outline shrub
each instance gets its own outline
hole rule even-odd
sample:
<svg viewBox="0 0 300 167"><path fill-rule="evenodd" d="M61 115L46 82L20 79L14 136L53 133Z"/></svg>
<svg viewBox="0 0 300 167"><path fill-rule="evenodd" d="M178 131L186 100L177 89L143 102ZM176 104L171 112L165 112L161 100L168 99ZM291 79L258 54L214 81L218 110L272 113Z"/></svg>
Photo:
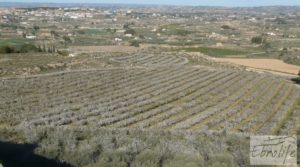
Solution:
<svg viewBox="0 0 300 167"><path fill-rule="evenodd" d="M258 37L253 37L251 40L252 43L257 44L261 44L263 42L263 38L260 36L256 36Z"/></svg>
<svg viewBox="0 0 300 167"><path fill-rule="evenodd" d="M16 46L8 44L4 45L0 47L0 53L24 53L33 52L37 52L42 51L39 48L32 44L24 43L23 45L22 43L18 49Z"/></svg>
<svg viewBox="0 0 300 167"><path fill-rule="evenodd" d="M77 33L80 34L85 34L85 31L83 30L78 30Z"/></svg>
<svg viewBox="0 0 300 167"><path fill-rule="evenodd" d="M264 45L263 43L262 48L266 49L270 49L271 48L271 44L268 42L264 42Z"/></svg>
<svg viewBox="0 0 300 167"><path fill-rule="evenodd" d="M224 154L216 154L212 156L208 163L209 165L207 166L222 167L230 167L234 166L234 160L233 156L227 153L222 153Z"/></svg>
<svg viewBox="0 0 300 167"><path fill-rule="evenodd" d="M287 63L296 65L300 65L300 57L296 54L298 53L294 53L288 52L290 53L283 53L280 57L283 61Z"/></svg>
<svg viewBox="0 0 300 167"><path fill-rule="evenodd" d="M199 156L189 155L175 155L173 159L170 159L165 162L163 166L178 167L204 167L204 160L203 158Z"/></svg>
<svg viewBox="0 0 300 167"><path fill-rule="evenodd" d="M148 149L144 151L138 155L136 157L135 161L134 161L132 166L135 167L157 167L161 166L160 163L162 158L158 153Z"/></svg>
<svg viewBox="0 0 300 167"><path fill-rule="evenodd" d="M127 167L130 162L132 159L128 153L120 151L115 151L113 152L106 152L100 155L99 159L96 164L95 164L92 166L99 167Z"/></svg>
<svg viewBox="0 0 300 167"><path fill-rule="evenodd" d="M135 35L136 33L137 32L133 29L129 29L125 31L124 34L130 34Z"/></svg>
<svg viewBox="0 0 300 167"><path fill-rule="evenodd" d="M224 25L220 27L223 29L231 29L231 27L227 25Z"/></svg>
<svg viewBox="0 0 300 167"><path fill-rule="evenodd" d="M64 41L70 43L71 43L71 41L70 37L66 36L63 36Z"/></svg>
<svg viewBox="0 0 300 167"><path fill-rule="evenodd" d="M140 42L135 40L131 42L130 46L140 47L138 46L140 46Z"/></svg>
<svg viewBox="0 0 300 167"><path fill-rule="evenodd" d="M0 47L0 53L16 53L16 48L14 46L8 45L3 45L5 46Z"/></svg>
<svg viewBox="0 0 300 167"><path fill-rule="evenodd" d="M35 25L34 27L33 27L35 31L37 31L41 28L40 27Z"/></svg>
<svg viewBox="0 0 300 167"><path fill-rule="evenodd" d="M300 84L300 70L298 73L298 78L295 79L296 83ZM300 129L299 132L296 134L300 134Z"/></svg>
<svg viewBox="0 0 300 167"><path fill-rule="evenodd" d="M19 52L22 53L34 52L38 52L41 50L39 49L34 45L32 44L25 44L23 45L22 45Z"/></svg>
<svg viewBox="0 0 300 167"><path fill-rule="evenodd" d="M69 162L72 162L73 165L78 166L83 166L96 162L103 150L101 145L99 144L88 143L86 144L77 145L73 148L68 145L66 145L63 151L64 154L63 159Z"/></svg>

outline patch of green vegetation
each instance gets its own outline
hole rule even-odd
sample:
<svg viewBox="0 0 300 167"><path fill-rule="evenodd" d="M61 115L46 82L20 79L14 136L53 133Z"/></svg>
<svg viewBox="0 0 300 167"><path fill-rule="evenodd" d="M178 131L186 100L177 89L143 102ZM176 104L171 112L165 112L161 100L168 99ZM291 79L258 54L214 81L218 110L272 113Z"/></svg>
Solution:
<svg viewBox="0 0 300 167"><path fill-rule="evenodd" d="M279 56L279 58L283 60L284 62L289 64L300 65L300 57L298 55L299 53L298 52L292 53L285 53L281 52Z"/></svg>
<svg viewBox="0 0 300 167"><path fill-rule="evenodd" d="M251 40L252 43L257 44L261 44L263 41L263 37L259 36L255 37L254 36Z"/></svg>
<svg viewBox="0 0 300 167"><path fill-rule="evenodd" d="M133 29L129 29L127 30L123 33L128 34L136 35L137 34L135 30Z"/></svg>
<svg viewBox="0 0 300 167"><path fill-rule="evenodd" d="M174 35L185 36L189 34L192 34L193 32L189 30L185 29L185 28L178 24L172 24L170 25L166 25L161 27L160 29L160 33L164 35Z"/></svg>
<svg viewBox="0 0 300 167"><path fill-rule="evenodd" d="M88 35L107 35L111 33L110 31L103 29L82 29L78 31L78 33Z"/></svg>
<svg viewBox="0 0 300 167"><path fill-rule="evenodd" d="M0 47L6 45L12 45L16 47L20 47L22 44L27 43L33 43L33 40L29 39L25 39L21 38L22 39L0 39Z"/></svg>
<svg viewBox="0 0 300 167"><path fill-rule="evenodd" d="M19 26L15 24L7 24L1 23L0 26L2 28L7 28L5 27L11 28L16 30ZM21 26L20 28L22 28Z"/></svg>
<svg viewBox="0 0 300 167"><path fill-rule="evenodd" d="M36 52L40 52L41 50L37 47L30 41L22 39L12 39L8 40L0 40L0 53L21 53Z"/></svg>
<svg viewBox="0 0 300 167"><path fill-rule="evenodd" d="M184 48L185 51L190 52L200 52L207 55L217 57L221 57L231 55L239 55L248 54L247 52L243 51L230 49L222 48L203 47L195 47L197 48L192 47L190 48Z"/></svg>
<svg viewBox="0 0 300 167"><path fill-rule="evenodd" d="M249 153L249 138L246 136L239 136L224 133L220 134L189 134L182 132L171 133L162 131L153 131L105 129L75 128L44 128L30 129L28 128L22 132L27 143L37 143L36 153L48 158L66 162L74 166L100 167L125 167L129 166L136 167L182 167L180 166L191 167L220 166L224 167L239 166L247 166L249 163L248 157ZM102 134L100 137L94 134ZM193 150L192 154L189 150Z"/></svg>
<svg viewBox="0 0 300 167"><path fill-rule="evenodd" d="M139 47L140 46L140 42L136 40L132 40L134 41L131 41L130 45L135 47Z"/></svg>
<svg viewBox="0 0 300 167"><path fill-rule="evenodd" d="M70 44L71 45L80 45L84 46L91 45L110 45L112 44L111 40L108 40L110 39L104 37L104 38L97 37L99 38L88 36L90 37L77 37L74 39L74 43Z"/></svg>
<svg viewBox="0 0 300 167"><path fill-rule="evenodd" d="M297 84L299 84L300 86L300 71L299 69L298 76L298 77L291 80L293 81ZM299 108L300 110L300 96L299 98L297 108Z"/></svg>

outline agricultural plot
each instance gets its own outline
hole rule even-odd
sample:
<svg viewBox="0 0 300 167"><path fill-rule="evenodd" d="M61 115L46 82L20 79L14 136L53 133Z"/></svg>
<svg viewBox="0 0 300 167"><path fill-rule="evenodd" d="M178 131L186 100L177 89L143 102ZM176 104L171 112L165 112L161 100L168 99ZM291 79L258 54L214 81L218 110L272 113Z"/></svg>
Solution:
<svg viewBox="0 0 300 167"><path fill-rule="evenodd" d="M299 130L294 125L299 120L290 118L299 113L298 105L300 89L290 82L271 75L266 75L231 69L222 70L209 67L195 67L183 64L187 63L186 58L167 55L159 57L154 55L134 56L112 58L111 61L136 65L152 65L156 68L119 68L98 70L66 72L41 76L6 78L0 79L0 108L0 127L55 127L59 126L72 127L89 127L149 129L198 131L207 130L221 131L225 129L229 131L262 134L292 134Z"/></svg>
<svg viewBox="0 0 300 167"><path fill-rule="evenodd" d="M166 55L144 54L137 54L139 55L128 56L113 58L111 58L111 61L116 62L127 65L141 65L145 66L164 65L181 65L186 64L189 62L187 58L179 56L170 55Z"/></svg>

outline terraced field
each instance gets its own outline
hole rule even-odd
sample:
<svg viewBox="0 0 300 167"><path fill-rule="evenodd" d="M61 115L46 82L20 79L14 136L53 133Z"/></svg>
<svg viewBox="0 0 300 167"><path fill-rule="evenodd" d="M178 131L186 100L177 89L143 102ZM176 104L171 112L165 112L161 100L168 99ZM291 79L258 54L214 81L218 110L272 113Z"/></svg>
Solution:
<svg viewBox="0 0 300 167"><path fill-rule="evenodd" d="M164 55L146 54L140 54L136 55L123 57L111 58L112 61L127 65L138 65L149 66L160 65L158 66L165 65L172 65L176 64L178 65L182 64L186 64L189 62L187 58L180 56L168 55Z"/></svg>
<svg viewBox="0 0 300 167"><path fill-rule="evenodd" d="M49 126L123 128L156 129L169 130L186 130L190 131L213 130L221 131L225 129L230 131L260 134L292 134L299 130L299 120L292 118L299 113L300 89L288 81L274 76L230 69L223 70L210 67L197 67L186 65L187 61L184 57L160 56L149 55L144 57L136 56L115 58L110 61L133 64L132 68L120 68L65 72L40 76L5 78L0 78L0 127L40 127ZM144 68L134 67L134 65L144 66Z"/></svg>

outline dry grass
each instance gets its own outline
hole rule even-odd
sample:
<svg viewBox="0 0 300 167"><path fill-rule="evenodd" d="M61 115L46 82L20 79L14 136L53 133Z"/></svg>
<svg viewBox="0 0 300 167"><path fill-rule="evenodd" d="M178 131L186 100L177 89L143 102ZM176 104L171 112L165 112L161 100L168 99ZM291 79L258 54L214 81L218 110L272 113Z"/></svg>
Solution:
<svg viewBox="0 0 300 167"><path fill-rule="evenodd" d="M300 69L300 66L292 65L283 62L283 61L275 59L248 59L230 58L215 58L214 60L218 61L219 62L225 62L232 63L248 67L266 70L274 72L278 72L297 75Z"/></svg>

